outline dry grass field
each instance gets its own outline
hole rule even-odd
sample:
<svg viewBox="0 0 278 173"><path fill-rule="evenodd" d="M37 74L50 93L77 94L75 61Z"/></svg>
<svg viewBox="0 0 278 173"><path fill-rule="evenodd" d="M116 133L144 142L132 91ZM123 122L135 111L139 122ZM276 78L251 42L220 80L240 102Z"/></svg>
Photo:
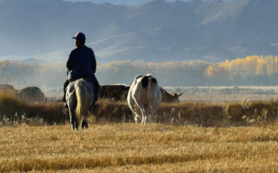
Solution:
<svg viewBox="0 0 278 173"><path fill-rule="evenodd" d="M21 172L25 171L38 172L253 172L278 172L278 119L278 102L274 100L269 102L258 101L254 102L246 101L225 103L217 102L197 103L193 102L174 104L161 104L160 109L155 117L155 123L144 126L135 124L130 111L124 102L114 102L103 100L99 101L100 106L95 110L91 110L92 116L88 129L84 130L72 131L68 121L68 117L62 114L62 105L54 102L50 103L28 103L5 93L0 93L0 172Z"/></svg>
<svg viewBox="0 0 278 173"><path fill-rule="evenodd" d="M71 131L69 125L55 126L31 126L21 125L14 127L0 127L0 172L20 171L49 172L142 172L278 172L278 125L275 123L261 127L234 127L226 128L186 126L175 126L155 124L151 124L144 126L138 125L131 123L125 123L121 124L99 125L91 125L88 130Z"/></svg>

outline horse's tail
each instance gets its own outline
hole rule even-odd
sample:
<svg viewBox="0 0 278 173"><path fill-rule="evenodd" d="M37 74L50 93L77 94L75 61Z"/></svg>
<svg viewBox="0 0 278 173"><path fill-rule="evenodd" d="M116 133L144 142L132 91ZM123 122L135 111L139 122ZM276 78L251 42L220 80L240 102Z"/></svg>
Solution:
<svg viewBox="0 0 278 173"><path fill-rule="evenodd" d="M77 101L76 114L78 118L82 118L82 117L86 118L89 116L89 112L88 112L91 105L93 101L92 88L91 84L88 82L82 79L77 81L74 86L76 94Z"/></svg>

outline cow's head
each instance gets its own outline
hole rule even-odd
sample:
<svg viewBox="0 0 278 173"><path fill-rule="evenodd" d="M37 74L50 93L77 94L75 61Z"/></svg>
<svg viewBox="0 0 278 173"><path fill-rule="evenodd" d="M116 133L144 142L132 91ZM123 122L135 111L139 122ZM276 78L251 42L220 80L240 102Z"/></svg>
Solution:
<svg viewBox="0 0 278 173"><path fill-rule="evenodd" d="M183 93L177 94L179 93L175 93L174 92L173 97L172 103L178 103L180 101L179 98Z"/></svg>

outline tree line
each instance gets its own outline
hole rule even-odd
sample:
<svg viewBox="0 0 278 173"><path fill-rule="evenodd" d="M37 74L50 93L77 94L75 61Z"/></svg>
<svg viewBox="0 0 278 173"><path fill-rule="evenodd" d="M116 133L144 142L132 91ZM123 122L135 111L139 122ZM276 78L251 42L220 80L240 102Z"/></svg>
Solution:
<svg viewBox="0 0 278 173"><path fill-rule="evenodd" d="M211 63L201 60L197 61L177 62L165 62L161 63L151 62L147 62L140 60L134 62L128 61L117 61L104 64L99 64L98 62L96 75L101 85L102 84L126 84L128 85L133 82L134 77L139 74L145 75L145 74L150 73L157 78L160 85L163 86L248 86L252 85L256 86L261 85L278 85L278 57L274 56L260 56L254 55L236 59L231 61L227 60L219 63ZM13 61L5 60L0 62L0 84L10 84L19 88L27 86L50 87L61 87L66 77L66 70L65 63L53 63L49 64L31 63L22 63L18 61Z"/></svg>

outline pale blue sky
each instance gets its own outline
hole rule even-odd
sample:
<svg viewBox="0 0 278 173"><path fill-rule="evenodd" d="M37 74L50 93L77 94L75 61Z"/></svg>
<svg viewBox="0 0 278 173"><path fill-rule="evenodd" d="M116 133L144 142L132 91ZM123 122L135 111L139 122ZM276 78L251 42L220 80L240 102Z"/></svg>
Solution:
<svg viewBox="0 0 278 173"><path fill-rule="evenodd" d="M76 2L79 1L88 1L98 3L108 2L112 4L130 5L138 5L148 2L152 1L150 0L63 0L66 1ZM233 1L234 0L221 0L225 2ZM176 1L174 0L164 0L170 2ZM181 1L190 1L188 0L178 0ZM211 0L202 0L205 1L213 1Z"/></svg>

